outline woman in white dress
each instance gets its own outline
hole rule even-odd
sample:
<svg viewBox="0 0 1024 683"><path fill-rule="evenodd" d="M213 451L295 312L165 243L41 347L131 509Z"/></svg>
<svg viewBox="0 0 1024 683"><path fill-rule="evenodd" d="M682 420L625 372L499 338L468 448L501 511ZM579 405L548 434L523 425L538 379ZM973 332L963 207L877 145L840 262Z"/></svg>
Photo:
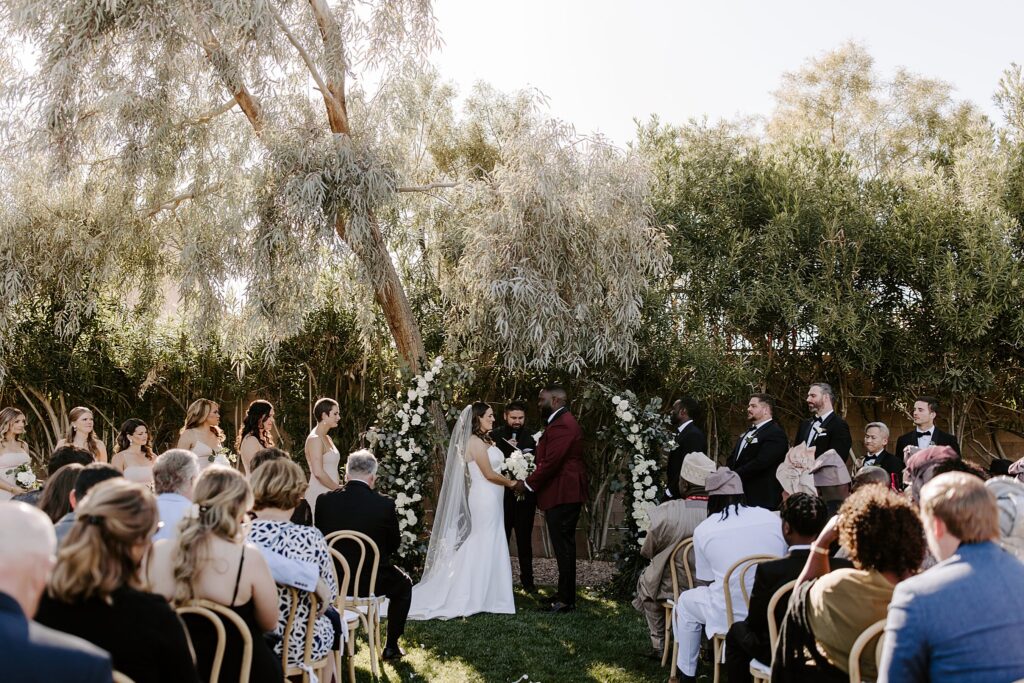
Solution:
<svg viewBox="0 0 1024 683"><path fill-rule="evenodd" d="M493 410L485 403L477 402L464 409L453 431L422 579L413 589L409 620L444 619L462 617L482 612L511 614L515 612L510 559L504 528L504 490L516 483L494 472L505 458L489 437L494 420Z"/></svg>
<svg viewBox="0 0 1024 683"><path fill-rule="evenodd" d="M338 426L340 419L340 409L337 402L329 398L322 398L315 404L313 412L317 425L306 439L304 450L310 476L305 498L315 519L315 510L317 498L321 495L340 487L340 453L329 435L329 431Z"/></svg>
<svg viewBox="0 0 1024 683"><path fill-rule="evenodd" d="M188 407L184 424L175 448L191 450L196 456L201 471L213 464L231 467L230 463L223 453L218 453L226 436L220 427L220 419L219 404L201 397Z"/></svg>
<svg viewBox="0 0 1024 683"><path fill-rule="evenodd" d="M94 429L94 415L90 409L80 406L71 409L69 413L69 427L64 438L58 441L55 448L71 445L92 454L96 462L106 463L108 459L105 445L96 435Z"/></svg>
<svg viewBox="0 0 1024 683"><path fill-rule="evenodd" d="M153 487L153 465L155 458L154 454L149 444L149 438L148 428L142 420L135 418L130 418L123 423L116 439L117 450L111 460L111 465L120 470L129 481Z"/></svg>
<svg viewBox="0 0 1024 683"><path fill-rule="evenodd" d="M14 496L25 492L25 489L18 485L15 479L17 469L30 463L30 454L27 446L22 437L26 430L27 421L25 415L21 411L11 407L5 407L0 413L0 501L9 500Z"/></svg>
<svg viewBox="0 0 1024 683"><path fill-rule="evenodd" d="M242 427L239 431L236 447L243 466L243 472L247 478L251 472L250 464L257 451L275 446L272 433L275 423L275 413L273 405L269 401L258 399L251 402L247 410Z"/></svg>

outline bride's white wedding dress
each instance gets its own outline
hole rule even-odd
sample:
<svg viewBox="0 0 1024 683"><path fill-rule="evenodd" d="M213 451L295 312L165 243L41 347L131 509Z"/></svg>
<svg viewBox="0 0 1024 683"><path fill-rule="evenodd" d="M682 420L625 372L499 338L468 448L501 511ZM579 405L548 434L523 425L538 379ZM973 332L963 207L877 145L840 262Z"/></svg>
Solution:
<svg viewBox="0 0 1024 683"><path fill-rule="evenodd" d="M504 530L504 488L485 479L478 465L474 462L464 463L469 475L467 498L470 524L470 532L445 563L439 563L435 572L425 572L424 580L413 588L409 620L446 619L482 613L515 614L510 558ZM497 469L504 459L501 451L492 445L487 452L492 469Z"/></svg>

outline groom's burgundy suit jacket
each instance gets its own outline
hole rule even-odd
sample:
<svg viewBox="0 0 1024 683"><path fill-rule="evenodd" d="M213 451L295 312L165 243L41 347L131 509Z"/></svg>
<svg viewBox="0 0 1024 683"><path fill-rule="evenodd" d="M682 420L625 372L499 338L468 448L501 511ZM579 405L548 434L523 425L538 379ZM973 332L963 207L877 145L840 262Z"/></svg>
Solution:
<svg viewBox="0 0 1024 683"><path fill-rule="evenodd" d="M565 409L560 412L548 425L537 444L535 454L536 469L525 481L536 494L538 509L547 510L559 505L571 503L582 503L586 501L588 490L586 468L583 456L583 434L574 416Z"/></svg>

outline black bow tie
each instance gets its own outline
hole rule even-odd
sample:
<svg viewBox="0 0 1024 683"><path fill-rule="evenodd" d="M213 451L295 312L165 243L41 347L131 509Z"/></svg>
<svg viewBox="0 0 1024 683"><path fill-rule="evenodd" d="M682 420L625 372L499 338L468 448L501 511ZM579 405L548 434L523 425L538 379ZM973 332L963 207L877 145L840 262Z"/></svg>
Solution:
<svg viewBox="0 0 1024 683"><path fill-rule="evenodd" d="M931 437L931 430L923 432L917 431L915 432L916 438L920 439L921 438L927 436Z"/></svg>

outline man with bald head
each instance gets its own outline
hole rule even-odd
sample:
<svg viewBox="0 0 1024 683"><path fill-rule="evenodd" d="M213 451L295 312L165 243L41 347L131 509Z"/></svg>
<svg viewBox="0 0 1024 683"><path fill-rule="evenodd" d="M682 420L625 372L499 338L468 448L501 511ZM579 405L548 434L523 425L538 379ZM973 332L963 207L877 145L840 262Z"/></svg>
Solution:
<svg viewBox="0 0 1024 683"><path fill-rule="evenodd" d="M3 679L27 683L55 681L90 683L111 683L112 669L109 655L92 644L73 636L50 629L32 621L54 564L56 538L51 522L41 510L19 502L0 502L0 643L4 644Z"/></svg>

